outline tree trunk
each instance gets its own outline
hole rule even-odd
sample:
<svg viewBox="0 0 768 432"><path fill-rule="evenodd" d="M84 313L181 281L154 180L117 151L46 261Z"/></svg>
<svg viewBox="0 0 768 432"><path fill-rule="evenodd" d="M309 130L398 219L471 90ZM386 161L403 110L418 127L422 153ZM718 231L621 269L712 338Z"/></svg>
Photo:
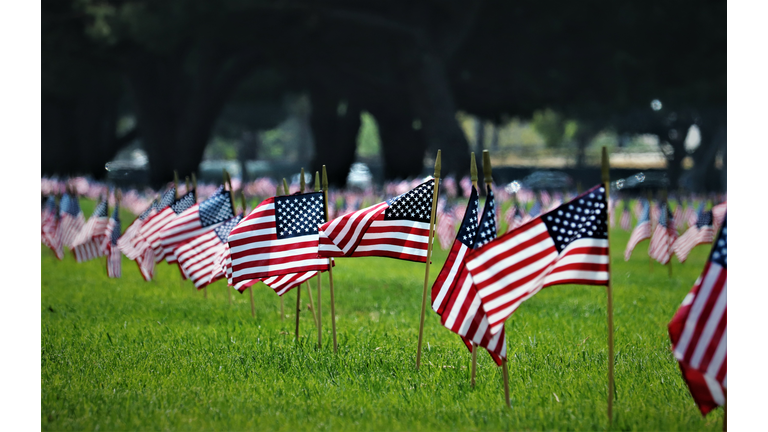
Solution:
<svg viewBox="0 0 768 432"><path fill-rule="evenodd" d="M384 108L375 108L370 111L376 119L382 144L382 156L384 164L384 180L400 180L420 176L424 169L423 161L427 145L421 130L414 129L412 125L412 119L407 112L397 107L388 107Z"/></svg>
<svg viewBox="0 0 768 432"><path fill-rule="evenodd" d="M322 171L322 165L326 166L329 184L335 187L343 187L355 158L358 131L360 127L360 108L351 102L343 115L338 112L339 100L321 89L314 89L311 96L312 111L310 120L315 148L315 152L311 165L311 172Z"/></svg>

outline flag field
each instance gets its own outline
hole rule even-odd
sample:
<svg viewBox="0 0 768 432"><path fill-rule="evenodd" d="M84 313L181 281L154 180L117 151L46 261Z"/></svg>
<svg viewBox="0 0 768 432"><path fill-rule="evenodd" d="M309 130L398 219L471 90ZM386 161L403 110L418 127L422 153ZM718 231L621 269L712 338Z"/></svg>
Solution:
<svg viewBox="0 0 768 432"><path fill-rule="evenodd" d="M485 350L479 351L476 387L469 382L471 356L459 337L441 325L437 314L427 311L421 369L414 369L424 271L423 264L386 258L337 258L334 273L339 351L332 353L328 275L323 273L323 349L316 348L317 332L311 313L302 304L300 341L294 340L295 310L286 309L286 320L280 321L280 303L273 290L260 283L254 286L256 318L251 317L249 296L236 293L230 307L225 280L208 285L208 299L188 280L181 283L178 266L158 263L155 282L144 282L135 263L123 257L122 279L107 279L105 257L78 264L70 251L61 262L41 244L41 429L46 430L515 430L606 430L607 355L606 288L568 285L546 288L523 304L506 322L512 410L505 407L501 372ZM673 257L674 277L657 263L649 271L647 239L639 244L627 263L622 255L630 233L616 228L610 235L614 300L616 385L613 430L722 430L722 409L702 418L683 380L670 348L667 325L703 268L711 245L696 246L683 266ZM430 285L447 257L436 241ZM136 217L121 208L123 230ZM96 202L82 199L82 212L90 214ZM284 295L286 304L295 304L296 288ZM503 202L501 215L510 204Z"/></svg>

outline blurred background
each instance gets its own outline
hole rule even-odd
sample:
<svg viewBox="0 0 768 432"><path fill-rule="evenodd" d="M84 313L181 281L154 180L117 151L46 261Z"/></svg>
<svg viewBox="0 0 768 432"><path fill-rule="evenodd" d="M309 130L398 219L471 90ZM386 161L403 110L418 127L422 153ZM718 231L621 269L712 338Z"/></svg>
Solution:
<svg viewBox="0 0 768 432"><path fill-rule="evenodd" d="M365 186L431 174L436 150L442 149L443 174L461 177L469 172L469 152L490 149L497 183L520 178L565 178L588 185L599 180L600 146L608 146L617 178L639 171L667 176L670 188L698 192L726 190L726 1L651 0L642 2L590 1L316 1L176 0L152 1L42 0L42 174L48 176L86 176L124 186L158 186L172 179L174 169L182 176L195 172L201 180L220 181L222 167L243 181L296 176L301 166L313 172L325 164L333 186Z"/></svg>

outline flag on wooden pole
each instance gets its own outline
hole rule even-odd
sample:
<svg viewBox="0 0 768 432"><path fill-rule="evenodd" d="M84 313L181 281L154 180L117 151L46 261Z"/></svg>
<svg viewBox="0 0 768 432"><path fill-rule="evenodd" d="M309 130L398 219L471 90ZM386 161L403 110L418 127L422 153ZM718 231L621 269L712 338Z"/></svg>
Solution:
<svg viewBox="0 0 768 432"><path fill-rule="evenodd" d="M109 219L105 233L106 240L104 248L107 259L107 274L109 278L121 278L121 263L122 255L120 250L117 245L119 239L121 235L121 224L119 216L119 199L118 197L112 215Z"/></svg>
<svg viewBox="0 0 768 432"><path fill-rule="evenodd" d="M85 224L85 220L79 204L79 200L77 196L64 193L60 201L60 226L62 242L63 246L72 247L74 242L81 231Z"/></svg>
<svg viewBox="0 0 768 432"><path fill-rule="evenodd" d="M42 243L51 249L59 260L62 260L64 255L63 244L61 239L60 222L59 207L54 196L49 195L42 213L41 231Z"/></svg>
<svg viewBox="0 0 768 432"><path fill-rule="evenodd" d="M72 249L75 255L77 262L85 262L106 255L105 243L107 227L109 220L107 199L103 199L95 208L94 211L73 243Z"/></svg>

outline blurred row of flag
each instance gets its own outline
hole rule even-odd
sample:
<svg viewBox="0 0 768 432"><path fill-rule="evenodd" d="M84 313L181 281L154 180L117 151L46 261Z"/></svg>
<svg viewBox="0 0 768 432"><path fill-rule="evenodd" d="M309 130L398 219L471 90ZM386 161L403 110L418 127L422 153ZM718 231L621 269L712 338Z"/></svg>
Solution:
<svg viewBox="0 0 768 432"><path fill-rule="evenodd" d="M508 356L503 324L524 302L545 287L564 284L609 285L610 279L609 229L618 200L609 201L605 185L600 184L580 194L539 194L529 199L530 209L517 198L503 215L508 230L498 238L499 213L493 184L486 184L482 214L477 187L470 183L466 205L448 205L449 199L435 201L437 182L431 177L392 197L363 206L373 195L360 197L353 205L345 198L345 207L330 217L326 192L302 192L266 198L249 213L245 207L238 214L231 190L219 185L200 201L197 187L182 192L174 185L146 206L120 236L119 195L114 198L114 209L109 217L109 194L102 196L89 220L85 220L75 192L64 192L59 200L48 194L42 209L42 240L61 260L65 246L73 251L78 263L106 256L108 277L120 277L120 253L135 261L144 279L153 280L157 263L177 264L183 278L191 280L198 289L222 278L240 292L260 281L281 295L332 267L334 258L376 256L426 263L430 256L430 239L435 234L450 254L431 289L431 305L445 327L459 335L471 352L477 345L486 349L498 365ZM706 211L705 201L671 210L668 203L624 200L618 227L628 231L633 213L637 221L624 256L627 260L640 240L650 239L649 255L660 262L667 262L674 252L682 262L695 245L715 242L715 233L723 226L706 268L669 326L674 352L696 401L704 414L723 402L726 385L726 244L725 201ZM677 232L687 223L688 228L678 239ZM436 218L435 232L429 229Z"/></svg>

